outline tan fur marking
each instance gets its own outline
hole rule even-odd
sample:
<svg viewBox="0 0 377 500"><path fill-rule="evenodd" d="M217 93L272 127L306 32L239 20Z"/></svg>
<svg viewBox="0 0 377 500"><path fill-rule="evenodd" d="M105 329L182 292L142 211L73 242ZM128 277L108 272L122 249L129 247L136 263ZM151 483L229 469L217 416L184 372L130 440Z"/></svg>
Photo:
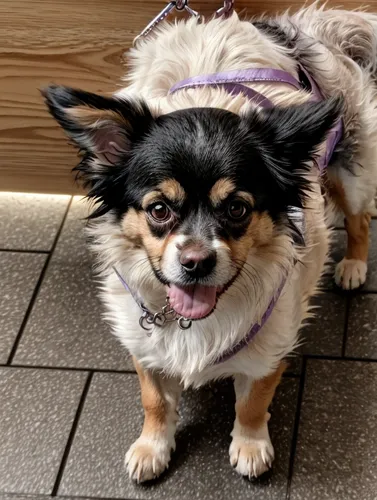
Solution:
<svg viewBox="0 0 377 500"><path fill-rule="evenodd" d="M234 194L237 196L237 197L242 199L246 202L252 207L253 207L255 202L253 197L250 193L242 191L239 191Z"/></svg>
<svg viewBox="0 0 377 500"><path fill-rule="evenodd" d="M150 192L149 192L146 194L144 196L141 204L143 209L146 210L148 206L154 202L158 201L161 197L161 195L160 191L155 190Z"/></svg>
<svg viewBox="0 0 377 500"><path fill-rule="evenodd" d="M346 259L356 259L367 263L369 248L369 228L371 216L367 211L356 215L352 213L347 203L343 186L339 183L332 182L327 185L331 197L335 203L343 212L345 216L345 227L347 234L347 244Z"/></svg>
<svg viewBox="0 0 377 500"><path fill-rule="evenodd" d="M173 202L183 202L186 195L184 190L178 182L173 179L169 179L164 181L158 185L156 190L150 192L145 195L142 200L142 206L144 210L152 203L161 199L161 195L165 196L169 200Z"/></svg>
<svg viewBox="0 0 377 500"><path fill-rule="evenodd" d="M235 190L235 186L233 182L228 178L221 178L215 183L211 189L209 196L214 206L218 205L220 203L224 200Z"/></svg>
<svg viewBox="0 0 377 500"><path fill-rule="evenodd" d="M127 240L131 241L137 246L141 246L142 242L140 227L140 220L141 218L139 213L134 209L130 208L127 212L123 218L122 222L122 226L123 232ZM146 218L143 216L144 220Z"/></svg>
<svg viewBox="0 0 377 500"><path fill-rule="evenodd" d="M273 233L273 222L269 215L265 212L260 213L256 212L252 214L252 218L245 234L240 239L227 242L232 254L232 258L237 261L241 260L244 261L252 247L259 247L268 244L271 240Z"/></svg>
<svg viewBox="0 0 377 500"><path fill-rule="evenodd" d="M276 389L287 366L286 362L282 361L277 370L270 375L260 380L254 382L248 397L236 401L236 412L238 420L241 426L251 429L259 429L269 417L267 410L272 401Z"/></svg>
<svg viewBox="0 0 377 500"><path fill-rule="evenodd" d="M130 209L123 219L122 226L125 237L133 242L137 245L144 247L153 265L156 267L160 261L169 238L160 239L155 237L151 232L149 225L147 221L145 212L138 212L134 209Z"/></svg>
<svg viewBox="0 0 377 500"><path fill-rule="evenodd" d="M133 357L134 366L138 374L141 390L141 397L144 410L145 416L142 434L151 435L157 434L163 431L167 423L168 408L159 388L156 379L151 375L149 371L143 369L136 359L137 358Z"/></svg>
<svg viewBox="0 0 377 500"><path fill-rule="evenodd" d="M101 123L110 121L115 122L119 124L126 125L127 121L118 113L114 111L110 110L104 110L95 108L91 108L87 106L75 106L77 107L68 108L64 111L69 115L77 121L81 125L84 127L93 127Z"/></svg>
<svg viewBox="0 0 377 500"><path fill-rule="evenodd" d="M172 179L168 179L159 184L158 188L162 193L165 197L174 202L183 202L186 195L184 190L180 184L176 180Z"/></svg>
<svg viewBox="0 0 377 500"><path fill-rule="evenodd" d="M369 250L369 228L371 217L369 213L364 213L353 216L346 216L345 223L348 239L346 257L348 259L356 259L367 263Z"/></svg>

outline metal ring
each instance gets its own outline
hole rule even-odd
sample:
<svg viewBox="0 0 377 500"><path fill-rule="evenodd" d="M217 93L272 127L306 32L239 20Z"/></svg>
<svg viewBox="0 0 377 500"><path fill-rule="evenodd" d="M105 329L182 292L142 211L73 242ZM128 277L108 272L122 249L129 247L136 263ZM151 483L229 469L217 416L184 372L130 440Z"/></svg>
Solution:
<svg viewBox="0 0 377 500"><path fill-rule="evenodd" d="M154 324L154 315L150 314L147 314L145 317L147 323L150 324Z"/></svg>
<svg viewBox="0 0 377 500"><path fill-rule="evenodd" d="M177 11L184 10L188 5L188 0L177 0L173 3L175 3L175 7Z"/></svg>
<svg viewBox="0 0 377 500"><path fill-rule="evenodd" d="M147 318L147 317L144 313L139 319L139 324L142 329L148 332L151 332L151 328L146 328L148 327L144 326L144 320L148 319Z"/></svg>
<svg viewBox="0 0 377 500"><path fill-rule="evenodd" d="M166 320L165 316L161 313L155 313L153 317L153 324L157 325L155 326L161 327L165 324Z"/></svg>
<svg viewBox="0 0 377 500"><path fill-rule="evenodd" d="M181 316L177 321L178 321L179 328L182 330L186 330L190 328L192 324L192 322L190 319L186 318L185 318ZM186 323L186 324L184 323L185 321Z"/></svg>

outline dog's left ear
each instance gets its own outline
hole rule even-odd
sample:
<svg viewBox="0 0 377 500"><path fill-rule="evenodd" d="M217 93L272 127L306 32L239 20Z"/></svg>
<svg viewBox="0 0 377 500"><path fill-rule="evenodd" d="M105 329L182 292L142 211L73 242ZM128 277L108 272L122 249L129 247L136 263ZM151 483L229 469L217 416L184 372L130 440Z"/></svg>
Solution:
<svg viewBox="0 0 377 500"><path fill-rule="evenodd" d="M262 127L265 133L265 137L269 142L269 146L275 150L276 157L284 163L288 172L298 168L303 168L306 162L314 159L317 150L339 118L343 105L343 100L340 98L332 98L330 99L316 103L311 103L285 108L276 107L265 110L261 113Z"/></svg>
<svg viewBox="0 0 377 500"><path fill-rule="evenodd" d="M296 158L302 161L310 160L318 147L324 140L327 134L332 128L339 117L343 106L343 100L339 98L332 98L321 102L311 103L285 108L275 107L264 111L264 117L267 127L274 132L274 141L275 145L284 148L284 154L292 160Z"/></svg>
<svg viewBox="0 0 377 500"><path fill-rule="evenodd" d="M263 110L259 113L257 118L249 122L255 135L259 137L259 146L263 156L263 160L280 187L285 194L285 198L290 205L301 207L309 186L309 182L305 174L310 171L312 161L316 159L318 148L324 141L326 137L339 118L343 107L343 100L339 98L332 98L318 103L311 103L284 108L275 107Z"/></svg>
<svg viewBox="0 0 377 500"><path fill-rule="evenodd" d="M52 116L56 119L68 135L78 147L98 158L101 165L109 165L114 164L120 156L128 153L132 147L133 142L139 137L146 132L153 120L151 113L146 104L140 101L134 101L113 97L107 97L63 86L51 86L41 91Z"/></svg>

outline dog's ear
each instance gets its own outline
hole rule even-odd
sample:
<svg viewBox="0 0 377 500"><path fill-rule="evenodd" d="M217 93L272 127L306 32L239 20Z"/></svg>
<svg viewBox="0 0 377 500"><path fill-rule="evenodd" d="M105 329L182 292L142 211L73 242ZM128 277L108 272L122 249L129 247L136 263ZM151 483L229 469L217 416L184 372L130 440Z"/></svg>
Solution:
<svg viewBox="0 0 377 500"><path fill-rule="evenodd" d="M311 160L318 147L324 140L331 129L339 117L342 107L342 100L338 98L332 98L325 101L314 103L308 103L303 105L285 108L274 107L263 112L266 127L273 133L274 139L274 146L278 148L284 154L284 158L294 164L298 161L303 162Z"/></svg>
<svg viewBox="0 0 377 500"><path fill-rule="evenodd" d="M63 86L50 86L41 91L51 114L56 119L72 140L79 148L91 154L97 158L100 165L110 165L115 164L120 156L128 153L132 146L133 141L146 132L153 120L151 113L146 104L140 101L134 101L113 97L107 97Z"/></svg>
<svg viewBox="0 0 377 500"><path fill-rule="evenodd" d="M259 113L257 120L253 120L251 126L257 134L256 127L259 127L260 142L263 146L262 151L264 161L278 183L291 198L291 204L297 206L301 205L309 184L305 176L311 167L311 162L316 159L318 148L323 142L333 126L339 118L343 107L343 101L339 98L333 98L317 103L309 103L302 105L283 108L276 107L263 110Z"/></svg>

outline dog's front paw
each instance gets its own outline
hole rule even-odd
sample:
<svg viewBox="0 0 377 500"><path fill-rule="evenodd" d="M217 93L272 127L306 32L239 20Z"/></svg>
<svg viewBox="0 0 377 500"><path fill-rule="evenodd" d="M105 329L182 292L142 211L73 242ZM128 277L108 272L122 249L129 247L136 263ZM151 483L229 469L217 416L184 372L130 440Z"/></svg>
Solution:
<svg viewBox="0 0 377 500"><path fill-rule="evenodd" d="M251 479L259 476L271 468L274 457L274 450L269 435L267 424L260 430L254 433L248 432L248 436L232 431L233 439L229 451L231 465L235 468L238 473Z"/></svg>
<svg viewBox="0 0 377 500"><path fill-rule="evenodd" d="M365 283L366 279L367 271L367 265L364 261L356 259L349 259L345 258L337 264L335 272L335 281L337 285L346 290L350 290L358 288Z"/></svg>
<svg viewBox="0 0 377 500"><path fill-rule="evenodd" d="M164 437L159 437L155 439L149 438L141 435L132 445L128 451L125 458L125 462L131 479L139 483L155 479L167 468L170 461L171 451L175 449L175 442L170 442Z"/></svg>

